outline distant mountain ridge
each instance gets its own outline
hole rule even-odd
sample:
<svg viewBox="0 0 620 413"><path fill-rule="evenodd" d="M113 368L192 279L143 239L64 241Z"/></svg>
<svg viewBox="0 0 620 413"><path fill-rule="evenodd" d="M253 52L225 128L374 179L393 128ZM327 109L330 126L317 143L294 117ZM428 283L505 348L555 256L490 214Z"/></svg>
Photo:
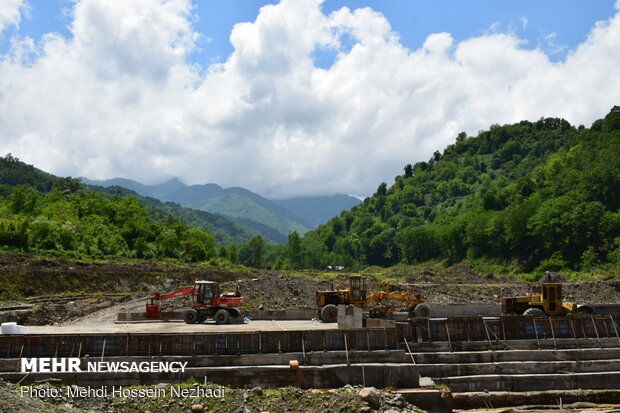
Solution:
<svg viewBox="0 0 620 413"><path fill-rule="evenodd" d="M84 183L105 187L118 186L126 188L145 196L155 198L165 202L175 202L185 207L222 215L238 223L256 230L269 240L279 243L287 242L288 234L294 231L303 234L343 212L360 203L359 199L345 195L341 195L270 200L244 188L238 187L225 188L213 183L198 185L186 185L176 178L158 185L145 185L132 180L121 178L100 181L81 178Z"/></svg>

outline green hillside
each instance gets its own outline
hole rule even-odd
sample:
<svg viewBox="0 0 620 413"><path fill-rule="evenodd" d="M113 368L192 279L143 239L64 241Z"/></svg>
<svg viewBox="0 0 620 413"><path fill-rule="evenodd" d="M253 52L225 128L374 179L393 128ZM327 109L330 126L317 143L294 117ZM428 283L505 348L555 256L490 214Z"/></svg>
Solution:
<svg viewBox="0 0 620 413"><path fill-rule="evenodd" d="M135 192L122 187L115 186L107 187L102 187L91 185L87 187L98 192L120 195L129 195L134 196L140 200L147 208L152 217L158 222L163 222L167 219L168 215L173 215L180 218L190 227L204 229L214 235L218 244L225 245L235 243L244 243L249 241L253 237L260 235L260 232L249 227L217 214L207 212L189 208L185 208L174 202L163 202L155 198L146 196L142 196Z"/></svg>
<svg viewBox="0 0 620 413"><path fill-rule="evenodd" d="M250 197L237 193L227 193L212 198L207 201L188 205L191 207L199 210L222 214L255 229L273 241L279 243L285 243L287 240L287 235L294 231L305 233L308 229L300 224L292 220L286 218L282 213L278 213L272 209L258 203Z"/></svg>
<svg viewBox="0 0 620 413"><path fill-rule="evenodd" d="M246 242L258 234L254 231L219 216L200 211L193 211L172 203L163 203L151 198L142 198L130 191L119 187L104 189L84 186L79 180L72 178L59 178L25 164L12 156L8 155L0 159L0 250L50 250L71 252L90 256L113 255L144 257L174 257L189 260L204 260L215 256L216 239L210 229L221 243Z"/></svg>
<svg viewBox="0 0 620 413"><path fill-rule="evenodd" d="M389 266L400 263L412 263L437 260L453 263L466 259L483 259L517 264L526 271L590 268L603 263L620 264L620 108L616 106L605 118L594 122L590 128L572 126L564 119L548 118L534 122L524 121L511 125L496 125L472 138L463 133L441 153L437 151L429 161L405 166L403 175L397 176L393 185L380 184L375 194L351 210L343 213L304 237L305 256L313 257L312 262L304 262L302 266L321 266L333 263L356 267L371 265Z"/></svg>

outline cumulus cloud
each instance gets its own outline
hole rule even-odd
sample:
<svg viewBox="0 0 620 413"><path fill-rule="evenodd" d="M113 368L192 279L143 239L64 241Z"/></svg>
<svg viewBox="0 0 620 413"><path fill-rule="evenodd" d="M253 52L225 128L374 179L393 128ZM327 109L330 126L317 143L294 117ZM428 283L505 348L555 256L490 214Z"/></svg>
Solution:
<svg viewBox="0 0 620 413"><path fill-rule="evenodd" d="M254 22L236 24L229 37L234 50L225 62L202 67L187 62L199 36L192 25L192 3L188 0L79 0L74 5L70 40L53 33L35 41L26 38L14 42L12 50L0 59L0 147L24 160L57 174L98 178L121 176L152 183L176 176L188 183L214 182L226 186L242 186L272 197L342 192L361 195L370 195L381 181L390 182L405 164L427 159L448 144L463 130L472 134L491 125L556 115L584 125L603 115L620 100L620 83L611 81L620 75L620 14L594 26L586 41L559 62L552 62L542 49L527 50L516 34L495 31L457 43L449 33L431 33L418 51L404 48L385 17L369 8L341 9L325 15L320 0L282 0L279 4L264 6ZM317 49L335 50L336 58L328 69L317 67L312 58Z"/></svg>
<svg viewBox="0 0 620 413"><path fill-rule="evenodd" d="M3 32L7 27L12 25L17 26L19 25L21 18L21 10L26 7L24 0L2 0L0 3L0 39Z"/></svg>

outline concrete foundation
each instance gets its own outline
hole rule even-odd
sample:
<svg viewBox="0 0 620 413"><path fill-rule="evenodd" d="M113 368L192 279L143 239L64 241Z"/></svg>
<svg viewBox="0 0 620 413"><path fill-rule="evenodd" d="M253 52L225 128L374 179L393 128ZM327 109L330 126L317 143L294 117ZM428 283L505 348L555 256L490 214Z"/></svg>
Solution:
<svg viewBox="0 0 620 413"><path fill-rule="evenodd" d="M618 389L620 381L620 344L617 339L602 338L594 340L583 339L578 341L581 348L574 348L576 341L567 339L517 340L496 343L478 342L435 343L413 343L411 354L422 377L430 377L437 384L445 385L457 394L464 393L489 392L571 391L579 389L604 390Z"/></svg>
<svg viewBox="0 0 620 413"><path fill-rule="evenodd" d="M460 317L441 319L417 319L381 328L316 329L267 331L223 331L172 334L150 333L76 334L0 336L0 353L6 360L0 360L0 379L25 382L49 378L96 386L108 383L128 385L178 381L193 377L232 386L276 387L290 385L306 388L329 388L352 384L380 387L411 388L419 385L419 374L451 389L438 394L446 399L451 391L457 401L460 394L471 394L468 400L476 400L475 394L488 392L499 395L502 391L518 394L535 391L573 392L579 389L598 391L601 399L616 397L620 381L620 338L617 334L617 320L610 316L585 316L559 318L505 317L496 318ZM162 360L185 360L190 363L184 374L144 374L82 373L79 378L75 375L32 374L25 378L18 370L18 357L66 357L87 354L93 359ZM272 322L277 327L293 321Z"/></svg>
<svg viewBox="0 0 620 413"><path fill-rule="evenodd" d="M456 393L452 395L452 406L457 409L475 409L484 406L504 407L530 405L550 405L557 406L586 401L590 403L605 404L620 404L620 390L616 389L610 390L564 390L560 391L556 390L523 392L474 392Z"/></svg>

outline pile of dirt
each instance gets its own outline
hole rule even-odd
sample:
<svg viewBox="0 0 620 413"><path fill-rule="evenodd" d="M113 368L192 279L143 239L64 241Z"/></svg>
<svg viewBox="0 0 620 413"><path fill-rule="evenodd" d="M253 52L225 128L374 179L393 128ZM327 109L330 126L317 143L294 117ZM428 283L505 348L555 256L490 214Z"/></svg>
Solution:
<svg viewBox="0 0 620 413"><path fill-rule="evenodd" d="M256 309L260 306L266 309L281 309L293 307L306 307L315 308L316 291L330 290L332 287L332 283L328 281L308 278L297 276L289 276L279 273L271 273L257 278L240 280L237 284L242 294L246 299L246 309ZM224 283L222 287L229 287L229 290L234 290L232 283Z"/></svg>
<svg viewBox="0 0 620 413"><path fill-rule="evenodd" d="M446 271L449 277L461 279L469 283L479 283L484 280L479 276L477 272L473 270L471 266L464 264L460 263L449 267Z"/></svg>
<svg viewBox="0 0 620 413"><path fill-rule="evenodd" d="M429 303L442 305L453 304L478 303L499 303L502 297L526 296L532 289L532 284L521 282L515 283L487 283L453 284L446 283L440 284L431 283L421 284L405 284L403 289L423 296ZM563 296L566 301L582 304L620 304L620 281L599 281L597 282L563 283Z"/></svg>
<svg viewBox="0 0 620 413"><path fill-rule="evenodd" d="M389 276L396 276L406 280L406 282L411 284L428 282L433 283L440 283L459 284L489 282L504 282L508 280L506 275L488 273L482 274L478 273L472 266L462 263L458 263L450 267L445 268L438 266L430 266L419 269L415 269L410 266L403 265L391 267L385 274Z"/></svg>
<svg viewBox="0 0 620 413"><path fill-rule="evenodd" d="M540 283L564 283L567 281L565 277L561 274L556 272L550 271L546 271L545 273L539 280Z"/></svg>

